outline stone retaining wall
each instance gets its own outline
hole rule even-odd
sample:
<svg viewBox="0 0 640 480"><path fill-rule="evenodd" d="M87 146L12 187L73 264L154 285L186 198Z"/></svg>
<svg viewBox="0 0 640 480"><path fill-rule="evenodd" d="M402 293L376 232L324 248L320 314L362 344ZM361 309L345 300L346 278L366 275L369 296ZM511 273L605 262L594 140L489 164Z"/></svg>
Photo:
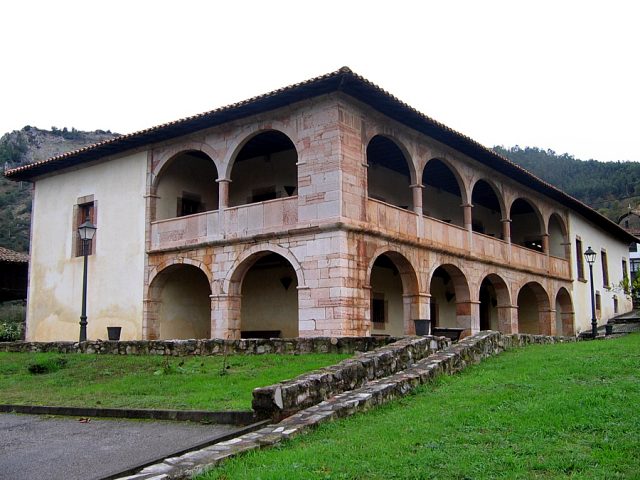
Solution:
<svg viewBox="0 0 640 480"><path fill-rule="evenodd" d="M316 404L334 395L360 387L369 381L391 375L440 350L451 345L451 341L444 337L423 336L425 337L407 337L373 351L343 361L336 365L303 375L291 380L266 387L257 388L253 392L252 409L261 416L282 417Z"/></svg>
<svg viewBox="0 0 640 480"><path fill-rule="evenodd" d="M126 480L187 480L207 469L214 467L227 459L249 451L271 446L304 432L322 423L363 411L388 402L409 392L419 385L430 381L442 374L453 374L472 364L478 363L483 359L508 349L533 344L541 344L577 341L575 337L552 337L523 334L504 335L498 332L484 331L462 340L458 343L444 348L387 377L375 379L365 383L362 387L340 393L288 417L278 423L271 424L253 432L205 448L168 459L160 463L146 467L136 474L126 477Z"/></svg>
<svg viewBox="0 0 640 480"><path fill-rule="evenodd" d="M194 355L254 354L269 354L342 353L367 352L396 341L395 337L316 337L310 338L225 340L221 339L140 341L103 341L71 342L0 342L0 352L44 352L102 354L187 356Z"/></svg>

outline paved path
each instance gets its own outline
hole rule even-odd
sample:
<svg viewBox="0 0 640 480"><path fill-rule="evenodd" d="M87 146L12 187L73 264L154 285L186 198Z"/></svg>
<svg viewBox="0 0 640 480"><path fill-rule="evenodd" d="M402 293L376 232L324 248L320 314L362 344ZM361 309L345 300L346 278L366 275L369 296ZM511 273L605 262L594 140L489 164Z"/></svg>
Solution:
<svg viewBox="0 0 640 480"><path fill-rule="evenodd" d="M181 450L187 449L241 429L231 425L203 425L178 422L166 422L111 419L91 419L89 423L80 423L77 418L28 415L0 414L0 480L58 479L71 480L101 479L135 466L153 461Z"/></svg>

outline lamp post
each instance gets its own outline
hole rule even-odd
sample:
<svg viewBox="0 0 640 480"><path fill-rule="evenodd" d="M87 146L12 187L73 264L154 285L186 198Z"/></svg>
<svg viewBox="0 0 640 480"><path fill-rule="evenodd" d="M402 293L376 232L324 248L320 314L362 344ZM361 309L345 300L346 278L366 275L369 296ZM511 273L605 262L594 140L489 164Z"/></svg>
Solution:
<svg viewBox="0 0 640 480"><path fill-rule="evenodd" d="M591 297L591 307L592 315L591 319L592 329L592 334L593 338L597 338L597 323L595 309L594 283L593 280L593 264L596 258L596 252L592 250L590 246L584 253L585 258L589 266L590 273Z"/></svg>
<svg viewBox="0 0 640 480"><path fill-rule="evenodd" d="M86 307L87 285L88 243L89 244L93 238L97 228L90 221L89 217L87 217L85 222L78 227L78 231L82 244L82 249L84 260L82 300L82 306L80 320L80 330L79 341L83 342L87 340L87 334L86 330L87 322Z"/></svg>

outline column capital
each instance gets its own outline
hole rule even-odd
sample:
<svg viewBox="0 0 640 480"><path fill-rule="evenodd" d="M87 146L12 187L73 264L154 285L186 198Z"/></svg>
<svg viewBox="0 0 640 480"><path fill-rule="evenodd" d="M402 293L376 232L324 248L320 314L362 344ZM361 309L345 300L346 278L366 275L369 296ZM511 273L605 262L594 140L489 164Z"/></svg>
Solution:
<svg viewBox="0 0 640 480"><path fill-rule="evenodd" d="M230 183L233 181L230 179L223 178L219 178L214 181L217 183Z"/></svg>

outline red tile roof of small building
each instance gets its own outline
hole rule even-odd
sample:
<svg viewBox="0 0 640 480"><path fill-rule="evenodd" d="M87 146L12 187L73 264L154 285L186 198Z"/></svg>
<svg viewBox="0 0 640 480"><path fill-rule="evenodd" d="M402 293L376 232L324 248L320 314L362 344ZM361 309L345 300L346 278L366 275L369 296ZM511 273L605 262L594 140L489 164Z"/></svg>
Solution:
<svg viewBox="0 0 640 480"><path fill-rule="evenodd" d="M0 262L11 263L28 263L29 259L29 255L11 250L7 248L0 247Z"/></svg>

